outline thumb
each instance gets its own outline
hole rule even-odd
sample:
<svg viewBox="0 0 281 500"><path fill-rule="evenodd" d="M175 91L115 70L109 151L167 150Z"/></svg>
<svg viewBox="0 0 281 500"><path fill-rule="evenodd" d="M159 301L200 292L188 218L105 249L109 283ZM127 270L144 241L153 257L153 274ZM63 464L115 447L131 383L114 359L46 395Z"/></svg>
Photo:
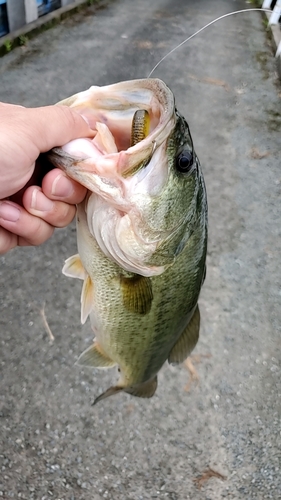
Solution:
<svg viewBox="0 0 281 500"><path fill-rule="evenodd" d="M34 136L34 143L40 152L46 152L54 147L61 146L76 138L87 137L93 137L97 133L91 129L86 118L75 111L66 106L55 105L38 108L26 108L26 112L28 113L29 123L33 123L36 124L36 133Z"/></svg>

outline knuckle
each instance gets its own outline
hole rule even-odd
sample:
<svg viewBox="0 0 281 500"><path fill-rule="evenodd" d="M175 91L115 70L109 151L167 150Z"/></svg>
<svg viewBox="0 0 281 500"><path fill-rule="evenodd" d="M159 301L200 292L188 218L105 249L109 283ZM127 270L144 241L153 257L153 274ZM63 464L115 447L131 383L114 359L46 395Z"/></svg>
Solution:
<svg viewBox="0 0 281 500"><path fill-rule="evenodd" d="M31 222L28 227L28 231L27 233L26 231L24 235L22 235L30 244L35 246L40 245L40 244L45 242L52 234L53 233L53 229L51 225L45 221L39 218L40 217L33 216L32 220L32 224Z"/></svg>
<svg viewBox="0 0 281 500"><path fill-rule="evenodd" d="M43 220L42 223L38 228L37 232L32 233L34 234L29 234L27 238L26 236L26 241L28 241L30 245L34 246L38 246L42 244L48 240L52 235L54 231L54 227L46 223L43 223Z"/></svg>
<svg viewBox="0 0 281 500"><path fill-rule="evenodd" d="M17 235L13 234L1 227L0 228L0 255L3 255L13 248L17 246L17 239L18 241Z"/></svg>

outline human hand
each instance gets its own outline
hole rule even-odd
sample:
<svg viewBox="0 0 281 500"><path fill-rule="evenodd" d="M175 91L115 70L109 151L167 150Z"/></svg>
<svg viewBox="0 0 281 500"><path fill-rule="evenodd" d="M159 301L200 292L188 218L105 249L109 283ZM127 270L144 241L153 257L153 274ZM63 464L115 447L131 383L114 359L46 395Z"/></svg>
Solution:
<svg viewBox="0 0 281 500"><path fill-rule="evenodd" d="M63 145L76 138L83 137L93 137L94 133L81 115L66 107L60 106L51 106L31 109L8 104L0 103L0 250L1 255L16 246L38 245L49 239L53 232L55 227L64 227L70 223L74 217L76 209L75 204L80 203L85 197L86 189L66 176L57 168L46 173L46 167L38 158L39 154L47 151L54 147Z"/></svg>

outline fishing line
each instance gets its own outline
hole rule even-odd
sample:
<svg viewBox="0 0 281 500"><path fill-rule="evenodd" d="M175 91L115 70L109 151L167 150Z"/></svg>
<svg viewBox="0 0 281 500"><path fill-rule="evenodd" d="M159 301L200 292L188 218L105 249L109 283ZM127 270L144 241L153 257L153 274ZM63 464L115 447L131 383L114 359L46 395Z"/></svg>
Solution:
<svg viewBox="0 0 281 500"><path fill-rule="evenodd" d="M170 51L163 57L160 60L153 68L150 73L149 73L147 78L150 78L152 74L165 59L175 51L186 43L197 35L208 27L220 20L236 14L256 11L273 13L270 9L262 8L251 8L249 9L245 9L232 12L221 16L210 22L183 41L178 45L175 47Z"/></svg>

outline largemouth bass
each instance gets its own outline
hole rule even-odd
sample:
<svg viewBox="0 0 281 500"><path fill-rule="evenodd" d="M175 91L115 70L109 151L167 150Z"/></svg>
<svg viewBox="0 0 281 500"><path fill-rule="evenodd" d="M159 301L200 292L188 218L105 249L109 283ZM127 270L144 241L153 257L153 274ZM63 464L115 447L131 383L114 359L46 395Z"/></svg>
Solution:
<svg viewBox="0 0 281 500"><path fill-rule="evenodd" d="M87 117L92 128L98 131L93 139L78 139L50 152L49 157L53 164L63 169L67 175L89 189L86 198L77 208L77 232L78 254L66 260L63 270L65 275L82 279L81 312L82 324L89 316L95 337L94 342L80 357L78 363L97 368L109 368L117 365L120 375L118 382L98 397L93 403L121 391L140 397L152 397L157 387L157 374L165 361L176 364L183 362L196 345L199 335L200 319L198 297L204 280L207 242L207 201L204 180L187 123L176 109L172 92L160 79L146 79L118 83L103 87L93 87L58 103L71 107Z"/></svg>

